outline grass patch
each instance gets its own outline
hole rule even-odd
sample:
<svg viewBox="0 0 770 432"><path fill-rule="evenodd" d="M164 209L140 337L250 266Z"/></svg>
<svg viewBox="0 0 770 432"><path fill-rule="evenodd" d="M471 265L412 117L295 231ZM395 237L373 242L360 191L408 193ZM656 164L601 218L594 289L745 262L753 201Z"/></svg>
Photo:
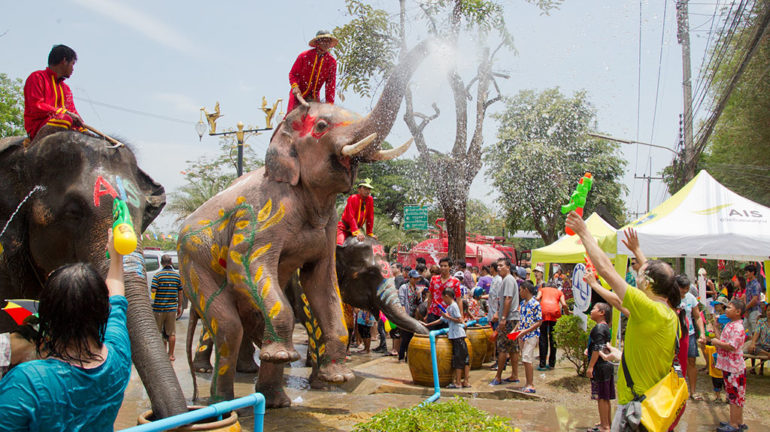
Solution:
<svg viewBox="0 0 770 432"><path fill-rule="evenodd" d="M492 414L469 405L464 399L456 397L450 401L430 404L409 408L389 408L377 414L367 421L354 426L354 432L414 432L418 431L443 432L498 432L502 431L519 432L518 428L510 427L510 419Z"/></svg>

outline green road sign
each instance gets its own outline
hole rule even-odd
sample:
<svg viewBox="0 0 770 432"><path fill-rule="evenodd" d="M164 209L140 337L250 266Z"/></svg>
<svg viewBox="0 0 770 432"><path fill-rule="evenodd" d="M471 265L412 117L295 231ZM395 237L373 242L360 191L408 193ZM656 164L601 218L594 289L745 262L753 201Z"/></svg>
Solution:
<svg viewBox="0 0 770 432"><path fill-rule="evenodd" d="M404 222L402 226L404 230L428 230L428 209L424 207L415 205L404 206Z"/></svg>

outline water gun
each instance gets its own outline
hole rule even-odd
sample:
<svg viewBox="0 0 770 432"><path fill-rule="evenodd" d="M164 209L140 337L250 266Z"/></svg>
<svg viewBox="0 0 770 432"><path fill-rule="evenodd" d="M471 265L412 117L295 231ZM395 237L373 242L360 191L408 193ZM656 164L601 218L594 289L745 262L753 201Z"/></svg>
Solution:
<svg viewBox="0 0 770 432"><path fill-rule="evenodd" d="M113 201L113 239L115 250L122 255L127 255L133 253L137 246L137 239L128 207L125 201L116 197Z"/></svg>
<svg viewBox="0 0 770 432"><path fill-rule="evenodd" d="M441 302L436 303L436 304L440 310L444 313L447 313L447 311L446 309Z"/></svg>
<svg viewBox="0 0 770 432"><path fill-rule="evenodd" d="M575 190L571 195L569 203L561 206L561 214L567 214L571 211L576 211L577 215L583 216L583 209L585 205L588 194L592 187L593 180L591 172L586 172L583 177L579 181ZM570 236L575 234L570 228L566 228L566 233Z"/></svg>
<svg viewBox="0 0 770 432"><path fill-rule="evenodd" d="M379 315L380 320L383 322L385 331L389 333L389 332L394 329L398 327L397 326L391 322L389 320L381 311Z"/></svg>
<svg viewBox="0 0 770 432"><path fill-rule="evenodd" d="M591 273L595 276L594 277L598 279L598 275L597 271L590 258L587 254L584 254L585 261L586 265L586 271Z"/></svg>

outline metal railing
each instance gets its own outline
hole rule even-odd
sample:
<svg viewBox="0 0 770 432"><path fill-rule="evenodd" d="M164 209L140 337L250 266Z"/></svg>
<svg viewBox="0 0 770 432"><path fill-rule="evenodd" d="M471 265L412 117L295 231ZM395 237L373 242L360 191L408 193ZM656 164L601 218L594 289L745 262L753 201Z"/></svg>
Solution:
<svg viewBox="0 0 770 432"><path fill-rule="evenodd" d="M265 397L260 393L255 393L248 396L228 401L217 403L213 405L185 413L169 417L146 424L125 429L121 432L158 432L176 428L187 425L205 419L215 417L221 420L223 415L229 414L233 410L250 406L254 406L254 432L263 432L263 423L265 411Z"/></svg>

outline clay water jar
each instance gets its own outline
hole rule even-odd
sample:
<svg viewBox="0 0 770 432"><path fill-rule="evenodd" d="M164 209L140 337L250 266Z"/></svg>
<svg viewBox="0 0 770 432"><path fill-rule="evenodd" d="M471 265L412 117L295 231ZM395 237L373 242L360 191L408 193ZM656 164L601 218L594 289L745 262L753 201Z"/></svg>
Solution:
<svg viewBox="0 0 770 432"><path fill-rule="evenodd" d="M417 384L430 387L434 387L429 336L415 333L409 345L407 356L408 363L413 382ZM452 346L446 335L441 335L436 338L436 347L437 365L439 381L439 386L443 387L449 384L452 380L452 376L454 372L451 366ZM474 360L472 352L472 346L470 340L466 337L466 343L468 347L471 365Z"/></svg>
<svg viewBox="0 0 770 432"><path fill-rule="evenodd" d="M487 355L489 342L488 341L488 335L483 328L485 327L475 326L465 328L467 337L466 341L469 341L468 347L470 358L470 369L475 370L480 369ZM491 329L489 326L486 327Z"/></svg>
<svg viewBox="0 0 770 432"><path fill-rule="evenodd" d="M494 332L490 325L480 327L486 339L487 347L483 362L484 363L492 361L496 361L495 355L495 342L492 341L491 338Z"/></svg>
<svg viewBox="0 0 770 432"><path fill-rule="evenodd" d="M172 432L202 431L217 432L242 432L236 411L231 411L229 415L220 420L216 420L216 418L211 418L202 420L198 423L169 430ZM155 420L152 411L148 410L141 414L138 419L138 425L150 423ZM202 408L206 406L188 406L188 411L193 411Z"/></svg>

